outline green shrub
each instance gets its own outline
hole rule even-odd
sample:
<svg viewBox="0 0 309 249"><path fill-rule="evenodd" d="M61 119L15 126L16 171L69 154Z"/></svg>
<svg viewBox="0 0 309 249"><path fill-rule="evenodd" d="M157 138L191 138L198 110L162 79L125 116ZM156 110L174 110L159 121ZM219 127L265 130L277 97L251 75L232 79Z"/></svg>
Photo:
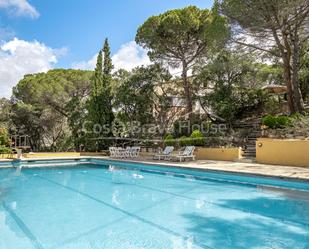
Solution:
<svg viewBox="0 0 309 249"><path fill-rule="evenodd" d="M0 147L0 154L7 154L11 153L11 149L7 147L1 146Z"/></svg>
<svg viewBox="0 0 309 249"><path fill-rule="evenodd" d="M276 122L277 128L283 128L287 127L291 125L291 119L289 117L285 116L279 116L276 118Z"/></svg>
<svg viewBox="0 0 309 249"><path fill-rule="evenodd" d="M176 145L176 141L172 135L170 134L169 134L165 137L164 141L164 145L167 146L174 146Z"/></svg>
<svg viewBox="0 0 309 249"><path fill-rule="evenodd" d="M268 115L264 117L263 116L262 123L262 124L266 126L271 129L275 129L276 125L276 120L274 116L272 115Z"/></svg>
<svg viewBox="0 0 309 249"><path fill-rule="evenodd" d="M179 144L182 148L183 147L192 145L192 139L186 136L182 136L179 140Z"/></svg>
<svg viewBox="0 0 309 249"><path fill-rule="evenodd" d="M296 119L300 120L303 116L301 113L297 112L293 114L290 116L290 118L295 119Z"/></svg>
<svg viewBox="0 0 309 249"><path fill-rule="evenodd" d="M205 144L204 141L204 136L201 131L197 130L194 130L191 135L190 137L192 141L192 145L197 146L203 146Z"/></svg>
<svg viewBox="0 0 309 249"><path fill-rule="evenodd" d="M0 146L9 146L10 144L10 140L9 135L7 129L0 127Z"/></svg>
<svg viewBox="0 0 309 249"><path fill-rule="evenodd" d="M262 124L266 126L271 129L281 129L291 125L291 118L287 116L278 116L278 117L271 115L266 115L262 120Z"/></svg>

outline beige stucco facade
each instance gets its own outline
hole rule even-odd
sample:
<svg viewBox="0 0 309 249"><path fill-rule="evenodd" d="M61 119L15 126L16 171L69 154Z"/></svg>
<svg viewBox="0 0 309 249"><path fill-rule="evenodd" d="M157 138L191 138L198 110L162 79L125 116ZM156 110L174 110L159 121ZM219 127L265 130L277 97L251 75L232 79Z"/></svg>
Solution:
<svg viewBox="0 0 309 249"><path fill-rule="evenodd" d="M240 148L234 147L236 148L197 148L196 155L196 159L199 160L211 160L228 161L232 161L237 160L241 158L241 152L242 152L241 148Z"/></svg>
<svg viewBox="0 0 309 249"><path fill-rule="evenodd" d="M271 139L262 138L257 141L256 145L257 155L256 159L258 163L270 164L281 165L300 166L304 166L309 167L309 140L299 140L293 139L289 140Z"/></svg>

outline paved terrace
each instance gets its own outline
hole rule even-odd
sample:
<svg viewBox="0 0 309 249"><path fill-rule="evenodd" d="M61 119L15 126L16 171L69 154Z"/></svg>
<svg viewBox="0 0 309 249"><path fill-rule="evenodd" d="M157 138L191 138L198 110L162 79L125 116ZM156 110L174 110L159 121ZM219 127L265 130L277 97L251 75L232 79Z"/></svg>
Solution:
<svg viewBox="0 0 309 249"><path fill-rule="evenodd" d="M122 161L139 162L147 164L155 164L167 166L172 167L176 167L192 169L211 170L229 172L237 173L258 175L262 176L275 177L296 179L309 181L309 168L307 167L284 166L278 165L271 165L252 163L233 162L221 161L201 160L186 162L162 161L154 160L149 157L142 157L134 160L126 159L113 159L106 157L100 157L102 158L112 160Z"/></svg>
<svg viewBox="0 0 309 249"><path fill-rule="evenodd" d="M304 180L309 181L309 167L282 166L278 165L270 165L253 163L231 162L223 161L201 160L186 162L162 161L154 160L150 157L141 157L137 159L114 159L107 157L88 157L82 156L80 157L48 157L40 158L22 159L25 160L40 160L63 159L70 159L91 158L104 159L120 161L138 162L147 164L158 165L162 165L172 167L176 167L192 169L211 170L218 171L231 172L245 174L249 174L272 177L288 178L293 179ZM0 160L1 161L12 161L10 160Z"/></svg>

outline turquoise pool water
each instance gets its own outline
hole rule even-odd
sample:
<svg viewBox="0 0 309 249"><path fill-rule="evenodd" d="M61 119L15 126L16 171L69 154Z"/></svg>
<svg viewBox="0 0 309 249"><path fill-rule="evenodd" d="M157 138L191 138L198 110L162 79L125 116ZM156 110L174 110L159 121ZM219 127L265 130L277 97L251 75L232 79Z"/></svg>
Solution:
<svg viewBox="0 0 309 249"><path fill-rule="evenodd" d="M166 249L225 248L232 249L245 248L274 248L301 249L309 248L309 183L293 182L264 178L256 178L237 175L174 169L143 165L84 160L78 161L29 162L27 166L54 165L65 164L65 167L33 168L12 168L0 169L0 249L131 249Z"/></svg>

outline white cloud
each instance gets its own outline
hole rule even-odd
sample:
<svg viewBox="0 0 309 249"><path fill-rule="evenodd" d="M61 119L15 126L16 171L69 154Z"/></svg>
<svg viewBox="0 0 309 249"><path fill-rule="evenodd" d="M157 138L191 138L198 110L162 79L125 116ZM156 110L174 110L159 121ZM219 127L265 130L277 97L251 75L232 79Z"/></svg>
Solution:
<svg viewBox="0 0 309 249"><path fill-rule="evenodd" d="M136 67L144 65L149 65L151 63L146 50L139 46L133 41L131 41L121 46L119 50L112 57L114 68L115 71L119 69L124 69L129 71ZM97 58L97 53L89 61L84 61L76 62L72 64L72 68L76 69L89 70L94 70L96 64ZM169 66L165 62L165 66L170 72L174 76L181 76L181 68L173 68ZM188 74L190 75L192 74L191 69Z"/></svg>
<svg viewBox="0 0 309 249"><path fill-rule="evenodd" d="M51 69L56 62L57 64L57 56L64 53L66 49L53 49L49 47L44 44L37 41L32 42L21 40L15 38L9 42L3 43L0 47L0 97L10 97L12 88L14 86L22 79L25 74L29 74L41 72L45 72Z"/></svg>
<svg viewBox="0 0 309 249"><path fill-rule="evenodd" d="M0 0L0 8L2 8L6 9L11 13L18 16L29 16L32 18L38 18L40 14L39 13L34 6L33 6L26 0Z"/></svg>
<svg viewBox="0 0 309 249"><path fill-rule="evenodd" d="M130 42L125 44L121 46L121 47L117 52L116 54L112 56L112 60L115 68L115 70L121 69L125 69L129 71L138 66L146 65L150 65L150 61L146 51L135 43L136 42L132 41Z"/></svg>
<svg viewBox="0 0 309 249"><path fill-rule="evenodd" d="M150 65L150 61L146 51L139 46L133 41L130 42L125 44L121 46L121 47L112 57L113 64L114 66L114 70L123 69L125 69L129 71L138 66L146 65ZM97 54L90 59L91 60L78 62L72 64L72 67L76 69L93 70L95 67L97 58Z"/></svg>
<svg viewBox="0 0 309 249"><path fill-rule="evenodd" d="M89 70L93 70L95 67L97 59L97 54L93 56L90 60L86 61L75 62L72 64L72 68L74 69Z"/></svg>

